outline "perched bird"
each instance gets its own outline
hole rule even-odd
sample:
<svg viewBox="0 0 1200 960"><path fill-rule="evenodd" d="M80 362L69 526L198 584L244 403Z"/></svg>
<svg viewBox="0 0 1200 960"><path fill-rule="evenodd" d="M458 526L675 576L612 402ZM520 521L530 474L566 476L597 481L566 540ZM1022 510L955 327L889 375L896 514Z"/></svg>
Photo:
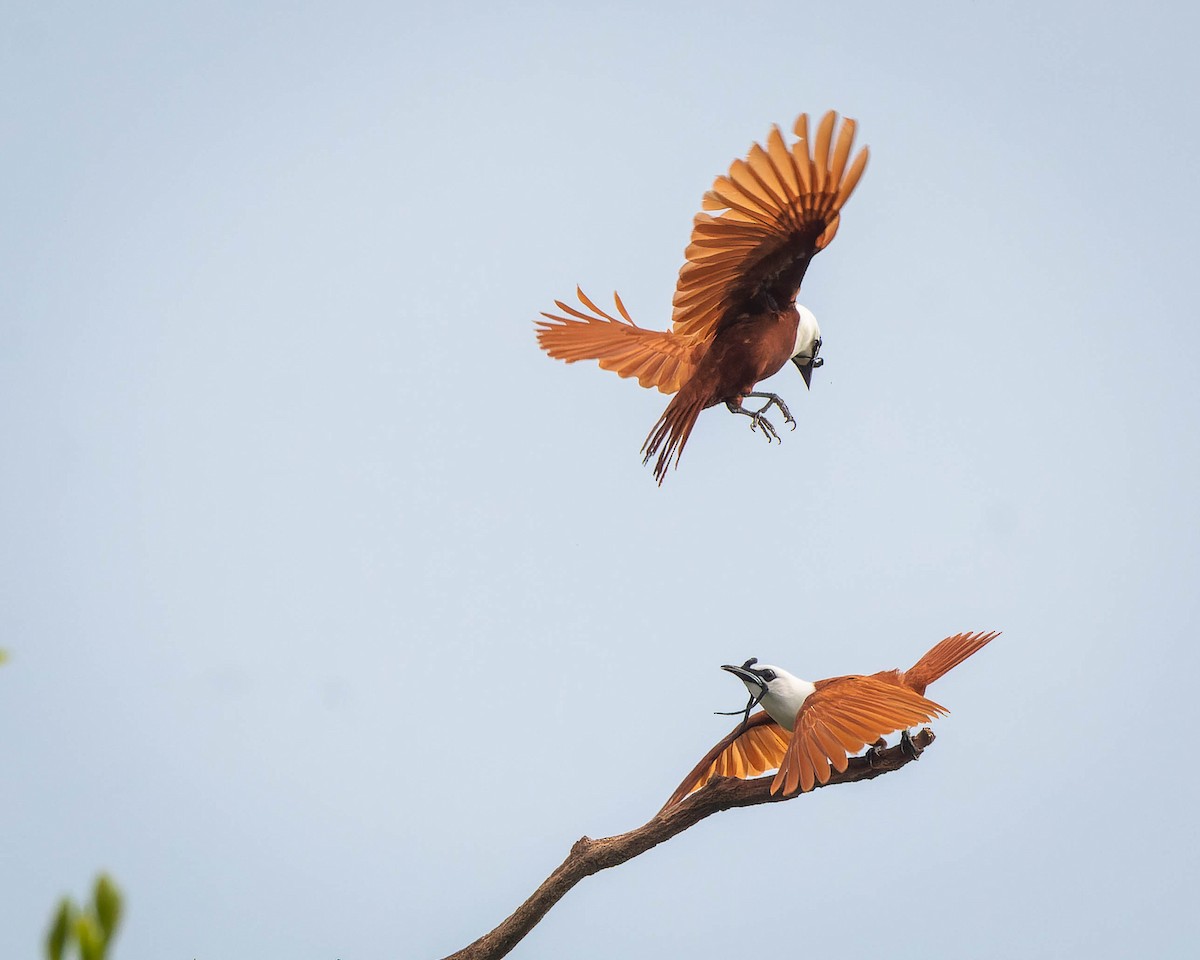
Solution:
<svg viewBox="0 0 1200 960"><path fill-rule="evenodd" d="M770 792L788 795L828 782L832 767L842 773L847 767L848 756L898 729L907 743L907 728L930 721L948 710L923 696L926 687L990 642L999 632L956 634L938 643L907 671L887 670L869 676L849 675L809 683L776 666L758 665L755 658L740 666L726 665L721 668L740 678L751 694L743 722L709 751L686 777L663 807L664 812L716 777L752 778L777 768ZM760 702L764 710L750 716L750 710Z"/></svg>
<svg viewBox="0 0 1200 960"><path fill-rule="evenodd" d="M623 377L635 377L641 385L675 395L643 444L644 464L657 454L654 474L660 486L673 461L676 465L700 412L719 403L750 418L752 431L761 427L769 442L779 436L764 414L774 404L794 430L795 421L780 396L755 390L756 383L778 372L791 359L809 387L822 342L815 316L794 302L811 258L830 243L837 231L841 209L859 181L869 157L864 147L848 166L856 124L846 118L834 136L838 117L832 110L822 118L810 142L807 115L800 115L793 128L798 140L788 146L777 125L771 130L765 146L753 144L746 159L734 160L727 175L718 176L702 203L704 211L696 215L673 300L672 328L665 332L637 327L617 294L613 296L619 318L606 313L577 288L582 310L555 300L561 314L543 313L536 332L541 348L567 363L590 359ZM741 404L747 397L766 400L761 409L747 410Z"/></svg>

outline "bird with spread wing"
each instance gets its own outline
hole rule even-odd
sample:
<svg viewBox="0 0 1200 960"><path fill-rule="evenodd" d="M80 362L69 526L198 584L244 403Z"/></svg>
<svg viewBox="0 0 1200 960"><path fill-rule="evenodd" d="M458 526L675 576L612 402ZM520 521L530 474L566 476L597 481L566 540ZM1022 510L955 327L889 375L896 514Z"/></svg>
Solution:
<svg viewBox="0 0 1200 960"><path fill-rule="evenodd" d="M886 670L869 676L849 675L811 682L797 678L781 668L749 660L741 666L726 665L721 668L740 678L751 694L743 722L711 749L686 777L663 806L665 812L716 777L753 778L777 769L770 791L788 796L828 782L832 769L845 772L849 757L897 729L908 742L907 728L931 721L949 711L923 696L927 686L988 644L1000 632L958 633L939 642L908 671ZM764 709L753 715L749 712L760 703Z"/></svg>
<svg viewBox="0 0 1200 960"><path fill-rule="evenodd" d="M849 117L838 126L836 112L823 116L810 140L808 115L801 115L792 128L797 139L789 145L777 125L769 132L765 147L755 142L746 158L735 160L725 175L718 176L703 200L703 211L696 216L673 299L672 328L666 332L637 327L617 293L614 298L617 317L605 312L577 288L580 308L555 300L561 314L543 313L537 329L538 344L551 356L566 361L597 360L602 368L674 396L643 445L644 463L657 456L654 474L660 486L673 462L676 466L700 412L719 403L751 420L751 430L761 429L769 442L779 434L764 414L773 404L795 429L795 419L777 394L754 391L757 384L794 361L808 387L813 369L822 365L820 329L812 312L794 302L811 258L830 243L838 229L841 209L857 185L869 157L865 147L850 161L856 125ZM767 401L756 411L741 406L749 397Z"/></svg>

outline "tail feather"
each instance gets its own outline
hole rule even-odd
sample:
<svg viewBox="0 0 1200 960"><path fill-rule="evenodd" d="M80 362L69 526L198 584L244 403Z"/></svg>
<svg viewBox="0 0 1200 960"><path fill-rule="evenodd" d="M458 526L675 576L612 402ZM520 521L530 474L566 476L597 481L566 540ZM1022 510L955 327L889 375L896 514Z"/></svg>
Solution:
<svg viewBox="0 0 1200 960"><path fill-rule="evenodd" d="M999 630L990 632L961 633L947 638L937 644L918 660L916 664L904 674L904 684L923 696L927 686L935 681L978 651L1000 634Z"/></svg>
<svg viewBox="0 0 1200 960"><path fill-rule="evenodd" d="M644 464L657 454L658 458L654 470L654 475L660 487L673 462L677 466L685 445L699 415L706 407L708 398L700 391L691 389L688 383L675 395L649 434L642 448Z"/></svg>

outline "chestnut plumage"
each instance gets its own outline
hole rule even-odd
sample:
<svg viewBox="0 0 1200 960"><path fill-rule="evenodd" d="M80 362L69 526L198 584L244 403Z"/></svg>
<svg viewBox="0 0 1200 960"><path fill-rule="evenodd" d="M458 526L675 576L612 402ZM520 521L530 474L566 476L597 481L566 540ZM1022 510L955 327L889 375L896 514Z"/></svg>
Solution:
<svg viewBox="0 0 1200 960"><path fill-rule="evenodd" d="M819 366L820 332L814 315L794 302L811 258L831 241L838 229L841 210L865 169L869 151L863 147L850 163L856 121L845 119L839 129L835 112L824 115L810 141L807 115L800 115L793 127L797 139L789 147L777 125L768 135L765 147L755 143L744 160L738 158L703 197L703 211L696 216L673 300L672 326L668 332L637 327L617 294L613 294L617 316L609 315L577 288L580 308L555 300L560 313L543 313L537 329L538 342L551 356L566 361L597 360L602 367L674 396L644 442L644 463L656 457L654 473L659 484L681 455L700 412L719 403L750 418L752 430L761 429L769 441L779 436L764 413L775 404L787 423L795 422L779 396L755 392L755 386L794 360L808 386L813 368ZM748 397L768 401L754 411L741 406Z"/></svg>
<svg viewBox="0 0 1200 960"><path fill-rule="evenodd" d="M684 779L663 807L664 812L716 777L751 778L777 769L770 792L789 795L827 782L832 770L845 771L849 757L889 733L931 721L949 711L923 696L928 686L998 636L999 632L958 633L939 642L908 671L886 670L868 676L847 675L809 683L796 677L781 668L749 661L741 667L722 667L740 678L765 709L748 717L709 751Z"/></svg>

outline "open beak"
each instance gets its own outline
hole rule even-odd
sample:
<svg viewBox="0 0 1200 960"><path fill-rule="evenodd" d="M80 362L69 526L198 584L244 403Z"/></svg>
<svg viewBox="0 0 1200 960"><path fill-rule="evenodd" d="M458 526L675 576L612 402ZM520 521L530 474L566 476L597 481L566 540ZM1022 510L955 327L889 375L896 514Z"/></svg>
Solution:
<svg viewBox="0 0 1200 960"><path fill-rule="evenodd" d="M751 694L747 704L742 710L729 712L717 711L721 715L743 715L743 725L748 721L750 712L753 708L759 704L767 692L767 685L762 679L744 666L722 665L721 669L731 673L746 683L757 686L757 693Z"/></svg>
<svg viewBox="0 0 1200 960"><path fill-rule="evenodd" d="M748 710L759 703L767 692L767 685L759 676L743 666L724 665L720 668L731 673L747 684L757 687L757 693L751 695L751 701Z"/></svg>
<svg viewBox="0 0 1200 960"><path fill-rule="evenodd" d="M764 686L763 682L760 677L749 670L741 666L729 665L722 665L721 669L733 674L743 681L754 684L760 687Z"/></svg>

